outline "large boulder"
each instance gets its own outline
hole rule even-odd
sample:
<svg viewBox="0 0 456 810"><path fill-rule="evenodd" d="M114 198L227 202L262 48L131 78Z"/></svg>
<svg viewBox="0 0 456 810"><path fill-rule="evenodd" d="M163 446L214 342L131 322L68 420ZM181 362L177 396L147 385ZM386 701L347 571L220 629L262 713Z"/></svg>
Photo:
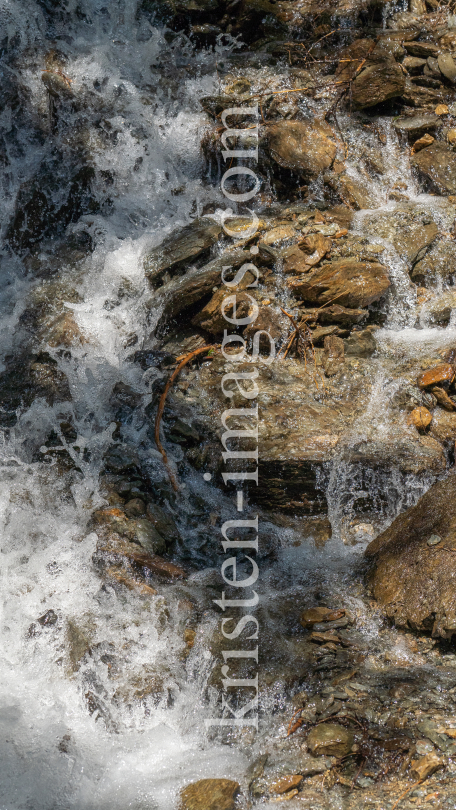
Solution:
<svg viewBox="0 0 456 810"><path fill-rule="evenodd" d="M393 98L401 96L405 88L405 75L399 65L393 59L382 63L369 66L359 74L353 82L351 89L351 96L353 102L356 107L361 109L371 107Z"/></svg>
<svg viewBox="0 0 456 810"><path fill-rule="evenodd" d="M366 550L366 554L373 564L369 576L374 596L388 615L398 626L409 627L420 631L430 630L434 636L449 637L456 633L456 475L453 471L447 478L434 484L416 505L397 517L390 527L373 541Z"/></svg>
<svg viewBox="0 0 456 810"><path fill-rule="evenodd" d="M413 157L411 163L415 167L422 178L430 183L432 187L443 194L450 194L452 195L456 193L456 164L454 151L444 143L436 141L432 145L421 150Z"/></svg>
<svg viewBox="0 0 456 810"><path fill-rule="evenodd" d="M347 259L329 263L308 274L290 279L289 285L295 296L309 302L321 305L336 299L338 304L345 307L352 308L364 307L382 297L387 291L390 285L387 269L381 264L373 262L358 262L354 260Z"/></svg>
<svg viewBox="0 0 456 810"><path fill-rule="evenodd" d="M306 179L312 179L331 167L336 156L337 148L333 131L326 123L314 121L291 121L285 120L271 126L268 130L268 145L271 156L276 163L295 172Z"/></svg>

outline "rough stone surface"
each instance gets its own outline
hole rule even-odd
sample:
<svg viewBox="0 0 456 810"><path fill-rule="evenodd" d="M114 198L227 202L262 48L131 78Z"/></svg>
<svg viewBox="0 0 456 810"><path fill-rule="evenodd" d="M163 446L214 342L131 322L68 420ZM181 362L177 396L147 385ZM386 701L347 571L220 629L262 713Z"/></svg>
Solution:
<svg viewBox="0 0 456 810"><path fill-rule="evenodd" d="M456 632L456 592L454 586L454 579L456 575L456 475L452 472L447 478L434 484L416 505L399 516L386 531L381 534L367 547L366 554L373 564L369 579L375 596L387 614L398 626L406 626L419 630L430 630L434 636L450 637ZM436 548L430 548L427 543L432 534L440 536L443 542Z"/></svg>
<svg viewBox="0 0 456 810"><path fill-rule="evenodd" d="M186 786L181 792L179 810L234 810L236 794L239 792L240 787L238 783L232 780L224 779L204 779Z"/></svg>
<svg viewBox="0 0 456 810"><path fill-rule="evenodd" d="M312 755L317 756L321 755L342 757L350 753L354 740L354 736L352 732L340 725L329 723L324 723L317 726L311 730L307 738L307 745Z"/></svg>
<svg viewBox="0 0 456 810"><path fill-rule="evenodd" d="M353 104L360 109L371 107L388 100L402 95L405 88L405 76L400 67L397 63L391 60L385 63L373 65L368 67L359 74L354 81L351 89Z"/></svg>
<svg viewBox="0 0 456 810"><path fill-rule="evenodd" d="M221 226L208 218L201 218L168 237L157 247L152 250L145 259L144 266L146 274L151 281L159 280L165 271L173 269L183 262L194 260L216 242L222 230Z"/></svg>
<svg viewBox="0 0 456 810"><path fill-rule="evenodd" d="M282 121L268 128L268 143L271 156L276 163L285 168L291 169L306 179L314 178L329 168L332 164L336 155L337 148L333 132L329 126L323 122Z"/></svg>
<svg viewBox="0 0 456 810"><path fill-rule="evenodd" d="M443 194L456 194L456 163L453 150L445 144L437 141L430 146L418 152L412 159L411 163L417 170L420 176L429 182L438 191Z"/></svg>
<svg viewBox="0 0 456 810"><path fill-rule="evenodd" d="M289 281L290 288L296 296L308 302L313 303L323 304L337 298L337 303L348 308L364 307L380 298L386 293L390 286L387 270L382 264L371 262L359 262L347 260L341 260L324 265L312 273Z"/></svg>

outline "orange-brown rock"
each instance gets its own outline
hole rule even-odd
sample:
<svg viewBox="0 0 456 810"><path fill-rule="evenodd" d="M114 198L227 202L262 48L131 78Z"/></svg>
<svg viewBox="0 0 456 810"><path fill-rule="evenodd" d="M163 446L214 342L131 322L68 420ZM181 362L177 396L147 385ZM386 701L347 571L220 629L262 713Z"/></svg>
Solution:
<svg viewBox="0 0 456 810"><path fill-rule="evenodd" d="M326 376L329 377L334 376L341 368L344 364L344 357L345 351L344 342L341 338L334 335L324 337L324 346L323 365Z"/></svg>
<svg viewBox="0 0 456 810"><path fill-rule="evenodd" d="M224 288L217 291L205 307L192 320L193 325L198 326L214 335L222 334L227 327L228 322L226 317L240 319L252 316L254 304L253 290L247 292L241 291L232 292ZM223 301L233 295L236 295L236 311L233 315L234 310L233 305L228 305L222 311Z"/></svg>
<svg viewBox="0 0 456 810"><path fill-rule="evenodd" d="M420 406L420 407L413 409L410 414L408 420L409 424L413 425L419 430L427 428L430 424L432 420L432 415L428 409L424 406Z"/></svg>
<svg viewBox="0 0 456 810"><path fill-rule="evenodd" d="M350 308L364 307L379 299L388 291L390 284L387 269L381 264L374 262L358 262L352 259L343 259L326 264L312 272L301 277L291 278L288 283L291 290L295 296L311 303L320 304L335 300L342 306Z"/></svg>
<svg viewBox="0 0 456 810"><path fill-rule="evenodd" d="M342 618L345 614L345 610L342 609L338 610L334 610L324 607L315 607L304 610L300 617L300 624L306 629L313 626L313 624L332 621Z"/></svg>
<svg viewBox="0 0 456 810"><path fill-rule="evenodd" d="M286 793L289 791L299 787L303 779L303 776L299 774L291 774L289 775L285 775L280 778L274 782L270 786L270 792L281 795Z"/></svg>
<svg viewBox="0 0 456 810"><path fill-rule="evenodd" d="M233 780L223 779L204 779L186 786L181 792L180 799L179 810L234 810L235 804L235 798L240 788L239 784Z"/></svg>
<svg viewBox="0 0 456 810"><path fill-rule="evenodd" d="M433 385L437 385L441 383L450 383L453 381L455 374L453 366L448 363L444 363L427 370L420 375L417 380L417 384L420 389L424 389Z"/></svg>
<svg viewBox="0 0 456 810"><path fill-rule="evenodd" d="M337 148L333 131L326 123L315 121L294 121L284 120L269 127L267 136L270 155L276 163L295 172L305 179L315 178L331 166L336 156Z"/></svg>
<svg viewBox="0 0 456 810"><path fill-rule="evenodd" d="M452 411L456 410L456 405L444 389L438 386L434 386L432 389L432 393L436 398L439 405L448 411Z"/></svg>
<svg viewBox="0 0 456 810"><path fill-rule="evenodd" d="M369 579L374 595L386 613L397 625L421 631L431 631L434 636L450 637L456 633L456 591L454 584L456 577L456 476L453 471L447 478L434 484L416 505L397 517L388 529L377 537L366 549L366 555L372 562ZM438 545L428 544L433 535L440 537Z"/></svg>
<svg viewBox="0 0 456 810"><path fill-rule="evenodd" d="M124 564L134 572L138 572L146 576L151 575L156 576L166 581L172 581L184 579L187 575L184 569L158 555L149 553L139 545L126 539L115 532L111 532L104 530L99 538L94 561L102 566Z"/></svg>
<svg viewBox="0 0 456 810"><path fill-rule="evenodd" d="M400 66L393 60L387 61L372 65L363 70L355 79L351 87L351 93L354 105L361 109L368 108L392 98L402 95L406 84L406 78Z"/></svg>

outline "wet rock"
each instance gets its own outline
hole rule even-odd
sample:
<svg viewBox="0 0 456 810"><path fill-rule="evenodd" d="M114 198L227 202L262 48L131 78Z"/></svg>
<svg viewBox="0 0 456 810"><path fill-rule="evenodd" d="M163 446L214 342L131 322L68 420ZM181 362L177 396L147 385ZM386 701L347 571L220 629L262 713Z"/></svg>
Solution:
<svg viewBox="0 0 456 810"><path fill-rule="evenodd" d="M437 57L439 50L438 46L432 43L422 41L418 42L414 41L412 42L404 42L403 45L409 54L416 57L426 58L431 57Z"/></svg>
<svg viewBox="0 0 456 810"><path fill-rule="evenodd" d="M419 152L412 158L411 163L415 167L422 178L427 181L439 192L443 194L456 194L456 166L452 149L442 142L437 142Z"/></svg>
<svg viewBox="0 0 456 810"><path fill-rule="evenodd" d="M285 794L289 791L298 788L302 781L304 777L300 774L291 775L285 775L274 781L269 785L269 790L271 793L280 795Z"/></svg>
<svg viewBox="0 0 456 810"><path fill-rule="evenodd" d="M73 92L70 81L63 76L63 74L49 70L42 73L41 78L51 96L58 98L67 99L73 97Z"/></svg>
<svg viewBox="0 0 456 810"><path fill-rule="evenodd" d="M431 428L431 435L444 444L454 443L456 440L456 414L446 411L437 410L434 414L434 416Z"/></svg>
<svg viewBox="0 0 456 810"><path fill-rule="evenodd" d="M419 430L424 430L431 424L432 420L432 415L427 408L423 407L418 407L411 412L409 416L408 422L413 425Z"/></svg>
<svg viewBox="0 0 456 810"><path fill-rule="evenodd" d="M325 122L282 121L269 127L267 137L269 150L273 160L281 166L292 170L305 179L312 179L328 169L332 164L336 156L337 148L333 131Z"/></svg>
<svg viewBox="0 0 456 810"><path fill-rule="evenodd" d="M454 379L455 375L455 371L453 367L450 363L444 363L427 370L420 375L417 380L417 384L420 389L424 389L436 384L445 383L450 384Z"/></svg>
<svg viewBox="0 0 456 810"><path fill-rule="evenodd" d="M155 554L145 551L136 543L129 540L114 531L99 531L99 539L93 559L94 563L103 570L112 565L124 564L134 572L146 577L155 576L165 581L172 582L176 580L183 579L187 576L185 570Z"/></svg>
<svg viewBox="0 0 456 810"><path fill-rule="evenodd" d="M408 72L412 75L416 73L420 73L424 67L427 63L426 59L412 56L407 56L402 62L402 64ZM395 125L395 122L392 123Z"/></svg>
<svg viewBox="0 0 456 810"><path fill-rule="evenodd" d="M307 738L307 746L313 756L317 756L324 755L329 756L344 757L350 752L354 742L354 736L351 731L338 724L329 724L323 723L313 728Z"/></svg>
<svg viewBox="0 0 456 810"><path fill-rule="evenodd" d="M435 139L429 134L426 134L413 143L412 154L416 153L422 149L429 146L433 143Z"/></svg>
<svg viewBox="0 0 456 810"><path fill-rule="evenodd" d="M235 293L235 313L233 303L223 306L223 302L234 294L224 288L217 291L205 307L192 320L193 326L198 326L214 335L222 335L227 327L227 318L235 318L239 319L244 318L251 317L254 312L255 301L253 295L253 290L245 291L240 290Z"/></svg>
<svg viewBox="0 0 456 810"><path fill-rule="evenodd" d="M406 104L415 107L425 109L434 109L437 104L442 101L442 93L437 90L427 87L421 86L414 84L412 80L407 77L406 79L404 92L402 94L402 101Z"/></svg>
<svg viewBox="0 0 456 810"><path fill-rule="evenodd" d="M350 336L344 340L344 344L345 354L348 356L365 357L369 357L373 355L378 347L374 335L370 329L364 329L364 330L352 332Z"/></svg>
<svg viewBox="0 0 456 810"><path fill-rule="evenodd" d="M37 619L38 623L43 627L48 626L53 626L58 622L58 617L54 610L50 609L47 612Z"/></svg>
<svg viewBox="0 0 456 810"><path fill-rule="evenodd" d="M128 589L145 596L153 596L157 594L157 590L142 581L137 577L128 574L123 570L110 565L105 572L105 576L110 585L120 585L125 587Z"/></svg>
<svg viewBox="0 0 456 810"><path fill-rule="evenodd" d="M254 322L246 327L243 334L246 339L251 338L259 330L263 330L269 334L274 341L281 339L289 331L291 323L287 317L282 312L279 308L271 305L260 306L258 316ZM269 341L267 341L267 351L269 351Z"/></svg>
<svg viewBox="0 0 456 810"><path fill-rule="evenodd" d="M136 470L139 464L139 459L133 450L124 445L113 445L107 452L104 457L105 467L109 472L116 473L126 473Z"/></svg>
<svg viewBox="0 0 456 810"><path fill-rule="evenodd" d="M147 516L149 520L161 536L165 538L168 544L181 540L181 536L173 517L164 509L156 504L149 503L147 507Z"/></svg>
<svg viewBox="0 0 456 810"><path fill-rule="evenodd" d="M234 810L235 804L235 797L240 792L240 787L238 783L234 781L226 779L204 779L197 782L193 783L182 789L180 796L180 801L179 810Z"/></svg>
<svg viewBox="0 0 456 810"><path fill-rule="evenodd" d="M342 260L327 264L311 273L289 280L289 287L293 294L302 299L311 303L323 304L337 298L338 303L349 308L364 307L382 297L390 287L390 282L386 268L382 264L371 262L359 262L347 260Z"/></svg>
<svg viewBox="0 0 456 810"><path fill-rule="evenodd" d="M449 411L456 410L456 405L444 389L438 386L434 386L431 390L437 401L440 406Z"/></svg>
<svg viewBox="0 0 456 810"><path fill-rule="evenodd" d="M398 254L412 265L422 257L433 243L439 232L438 225L433 220L426 208L406 203L402 203L396 207L394 212L376 212L375 216L366 215L364 227L365 232L372 236L384 238L391 242Z"/></svg>
<svg viewBox="0 0 456 810"><path fill-rule="evenodd" d="M438 104L435 110L435 114L439 116L445 116L449 114L449 107L445 104Z"/></svg>
<svg viewBox="0 0 456 810"><path fill-rule="evenodd" d="M338 304L333 304L317 311L316 316L321 323L335 323L344 328L349 328L363 321L368 315L367 310L357 309L351 309L343 307Z"/></svg>
<svg viewBox="0 0 456 810"><path fill-rule="evenodd" d="M67 621L66 634L66 639L71 670L75 672L79 669L83 658L90 649L93 637L93 626L91 626L90 621L84 623L83 625L71 619Z"/></svg>
<svg viewBox="0 0 456 810"><path fill-rule="evenodd" d="M268 245L277 245L287 240L296 239L297 233L295 229L291 224L277 226L264 234L261 239L261 243Z"/></svg>
<svg viewBox="0 0 456 810"><path fill-rule="evenodd" d="M346 173L342 173L333 177L325 175L325 180L339 195L344 202L355 210L369 209L375 207L375 201L369 189L368 184Z"/></svg>
<svg viewBox="0 0 456 810"><path fill-rule="evenodd" d="M146 506L143 500L139 498L134 498L129 501L125 506L125 514L130 518L135 518L140 517L145 515L146 510Z"/></svg>
<svg viewBox="0 0 456 810"><path fill-rule="evenodd" d="M427 283L434 282L439 279L450 279L455 272L456 262L456 245L454 240L445 236L443 236L435 240L430 249L414 266L411 275L412 280L419 283Z"/></svg>
<svg viewBox="0 0 456 810"><path fill-rule="evenodd" d="M157 247L152 250L146 257L144 261L144 269L149 280L155 282L160 281L166 271L176 271L183 263L192 261L205 255L211 246L217 241L222 230L221 226L208 218L202 218L195 221L169 236Z"/></svg>
<svg viewBox="0 0 456 810"><path fill-rule="evenodd" d="M345 616L345 610L336 610L325 607L315 607L304 610L300 617L300 624L306 629L313 626L314 624L322 622L332 622Z"/></svg>
<svg viewBox="0 0 456 810"><path fill-rule="evenodd" d="M447 479L435 483L416 505L398 517L387 530L380 535L367 547L366 555L374 562L370 577L374 595L385 611L398 625L431 631L434 636L451 637L456 631L456 596L453 585L456 568L456 515L455 511L456 475L451 472ZM427 542L432 533L442 537L442 542L435 549L428 546Z"/></svg>
<svg viewBox="0 0 456 810"><path fill-rule="evenodd" d="M456 83L456 64L451 54L449 53L441 53L438 57L438 66L441 72L447 79L453 83Z"/></svg>
<svg viewBox="0 0 456 810"><path fill-rule="evenodd" d="M163 314L159 324L159 329L168 323L169 318L173 317L202 299L210 293L215 285L220 284L220 276L224 266L232 267L234 271L245 262L250 262L252 258L250 252L240 248L224 252L222 256L201 267L188 270L183 277L179 276L161 287L158 292L158 297L151 298L150 307L154 312L159 304L164 305ZM249 278L248 274L243 278Z"/></svg>
<svg viewBox="0 0 456 810"><path fill-rule="evenodd" d="M326 376L331 377L337 374L340 370L344 363L344 341L340 338L336 336L327 336L324 340L324 348L323 365Z"/></svg>
<svg viewBox="0 0 456 810"><path fill-rule="evenodd" d="M430 753L418 760L412 761L411 768L412 774L417 780L422 781L432 774L438 769L444 765L443 760L435 753Z"/></svg>
<svg viewBox="0 0 456 810"><path fill-rule="evenodd" d="M392 60L386 62L370 66L364 69L356 78L351 87L351 94L354 105L360 109L368 108L393 98L401 96L405 88L405 76L400 67L397 63Z"/></svg>
<svg viewBox="0 0 456 810"><path fill-rule="evenodd" d="M339 64L335 71L339 81L349 81L353 79L358 69L361 65L363 61L373 49L376 42L372 39L366 38L364 39L357 39L346 48L341 51Z"/></svg>

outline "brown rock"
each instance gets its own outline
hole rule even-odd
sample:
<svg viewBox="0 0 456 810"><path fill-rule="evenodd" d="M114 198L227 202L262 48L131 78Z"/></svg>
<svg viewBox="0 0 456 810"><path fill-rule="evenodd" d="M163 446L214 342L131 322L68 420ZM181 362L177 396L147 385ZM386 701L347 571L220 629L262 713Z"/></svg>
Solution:
<svg viewBox="0 0 456 810"><path fill-rule="evenodd" d="M369 577L374 595L390 618L399 626L431 631L434 636L450 637L456 633L456 592L454 586L456 574L456 476L453 471L447 478L434 484L416 505L397 517L390 527L373 541L366 550L366 556L370 558L373 564ZM437 547L430 547L427 542L433 534L443 539Z"/></svg>
<svg viewBox="0 0 456 810"><path fill-rule="evenodd" d="M235 798L240 789L239 783L226 779L204 779L186 786L181 792L179 810L234 810L235 804Z"/></svg>
<svg viewBox="0 0 456 810"><path fill-rule="evenodd" d="M428 180L441 194L452 194L456 193L456 168L453 150L447 145L441 142L436 141L430 146L422 150L412 158L412 164L424 178Z"/></svg>
<svg viewBox="0 0 456 810"><path fill-rule="evenodd" d="M329 126L323 122L282 121L268 128L268 141L270 154L274 161L283 167L293 170L306 179L311 179L316 177L331 166L336 156L337 148L333 132Z"/></svg>
<svg viewBox="0 0 456 810"><path fill-rule="evenodd" d="M334 610L324 607L316 607L304 610L300 617L300 624L306 629L313 626L316 623L334 621L345 616L345 610L342 609L338 610Z"/></svg>
<svg viewBox="0 0 456 810"><path fill-rule="evenodd" d="M439 405L448 411L452 411L456 410L456 406L444 389L437 386L432 387L432 393L436 398Z"/></svg>
<svg viewBox="0 0 456 810"><path fill-rule="evenodd" d="M318 321L322 323L335 323L344 328L348 328L361 322L368 314L367 310L357 309L351 309L343 307L338 304L332 304L334 305L327 306L317 311Z"/></svg>
<svg viewBox="0 0 456 810"><path fill-rule="evenodd" d="M408 419L408 423L415 426L419 430L427 428L430 424L432 420L432 415L426 407L422 406L412 410L410 414Z"/></svg>
<svg viewBox="0 0 456 810"><path fill-rule="evenodd" d="M312 303L323 304L337 298L337 303L350 308L364 307L383 296L391 286L386 269L382 264L371 262L358 262L352 259L344 259L327 264L302 278L292 278L289 282L290 289L297 297Z"/></svg>
<svg viewBox="0 0 456 810"><path fill-rule="evenodd" d="M268 333L271 337L275 341L285 336L288 332L291 325L290 321L282 312L279 308L271 305L260 306L259 313L254 323L247 326L244 331L244 337L251 338L258 330L262 330ZM269 343L266 337L265 347L268 352Z"/></svg>
<svg viewBox="0 0 456 810"><path fill-rule="evenodd" d="M317 756L323 755L341 757L346 756L351 750L354 741L354 737L352 732L340 725L336 724L323 723L318 725L311 730L307 739L307 745L312 755Z"/></svg>
<svg viewBox="0 0 456 810"><path fill-rule="evenodd" d="M344 342L340 337L334 336L327 336L324 340L324 346L323 365L326 376L328 377L335 376L344 364L344 356L345 352L344 347Z"/></svg>
<svg viewBox="0 0 456 810"><path fill-rule="evenodd" d="M241 319L252 315L253 311L253 290L248 292L240 291L233 292L224 287L216 292L208 303L192 320L193 326L198 326L214 335L222 334L227 327L228 322L226 317ZM233 295L236 295L236 311L235 316L233 305L227 306L223 313L222 308L223 301Z"/></svg>
<svg viewBox="0 0 456 810"><path fill-rule="evenodd" d="M443 766L444 762L434 751L417 760L413 761L411 767L412 774L417 780L422 781L435 772L439 768Z"/></svg>
<svg viewBox="0 0 456 810"><path fill-rule="evenodd" d="M286 793L291 790L297 789L303 780L303 776L299 774L296 775L285 775L270 785L269 790L272 793L281 795Z"/></svg>
<svg viewBox="0 0 456 810"><path fill-rule="evenodd" d="M443 444L448 444L456 442L456 414L438 409L434 412L432 424L430 430L431 435Z"/></svg>
<svg viewBox="0 0 456 810"><path fill-rule="evenodd" d="M367 183L352 177L349 174L344 173L331 177L325 176L325 180L339 195L344 202L355 210L369 209L375 207L375 201L370 191Z"/></svg>
<svg viewBox="0 0 456 810"><path fill-rule="evenodd" d="M307 267L312 267L318 264L331 249L332 244L331 240L320 233L310 234L299 243L301 250L305 255L305 260ZM302 272L298 270L295 272Z"/></svg>
<svg viewBox="0 0 456 810"><path fill-rule="evenodd" d="M426 147L431 145L435 141L434 137L428 134L426 134L414 142L412 149L412 154L414 154Z"/></svg>
<svg viewBox="0 0 456 810"><path fill-rule="evenodd" d="M453 83L456 83L456 64L451 54L447 53L441 53L438 57L438 66L441 72L447 79Z"/></svg>
<svg viewBox="0 0 456 810"><path fill-rule="evenodd" d="M359 74L354 81L351 88L352 100L355 106L361 109L374 106L389 99L401 96L405 88L405 76L400 67L395 61L391 60L383 63L373 65L368 67Z"/></svg>
<svg viewBox="0 0 456 810"><path fill-rule="evenodd" d="M339 81L349 81L353 79L358 69L363 61L372 49L375 43L374 39L357 39L350 45L342 50L340 54L340 60L336 72Z"/></svg>
<svg viewBox="0 0 456 810"><path fill-rule="evenodd" d="M377 348L377 343L371 330L368 328L360 331L352 332L348 338L344 340L344 348L347 356L364 357L369 357L373 355Z"/></svg>
<svg viewBox="0 0 456 810"><path fill-rule="evenodd" d="M407 52L413 56L424 58L433 57L437 57L439 51L438 46L432 43L426 42L418 42L414 41L412 42L404 42L403 45Z"/></svg>
<svg viewBox="0 0 456 810"><path fill-rule="evenodd" d="M446 383L450 383L454 380L455 372L453 366L448 363L444 363L427 370L420 375L417 380L417 384L420 389L424 389L437 384L445 382Z"/></svg>

